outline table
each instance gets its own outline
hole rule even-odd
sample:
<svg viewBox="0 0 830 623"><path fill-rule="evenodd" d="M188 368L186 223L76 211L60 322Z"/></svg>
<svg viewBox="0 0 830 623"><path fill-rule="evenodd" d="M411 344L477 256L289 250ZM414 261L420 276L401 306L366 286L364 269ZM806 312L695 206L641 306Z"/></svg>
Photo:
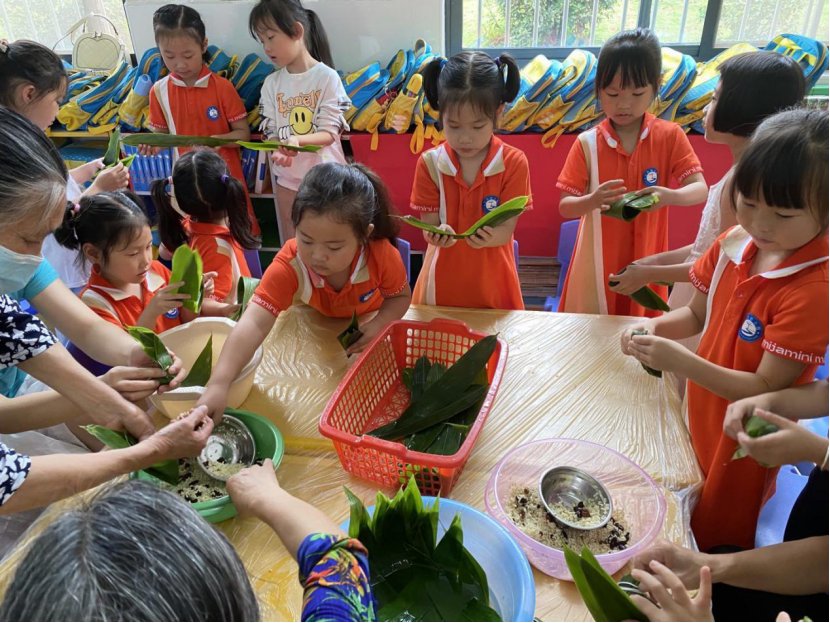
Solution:
<svg viewBox="0 0 830 623"><path fill-rule="evenodd" d="M491 469L508 449L531 440L553 437L573 437L600 443L631 457L664 487L669 509L663 536L677 542L688 543L687 492L702 480L681 413L679 397L670 385L645 373L638 362L620 354L619 334L634 318L529 312L511 312L413 306L405 317L423 322L441 316L459 319L478 331L499 332L509 345L506 370L494 404L471 457L450 497L484 510L483 491ZM282 313L264 345L265 354L253 390L243 407L273 419L286 438L286 453L277 474L282 487L319 507L338 522L348 517L348 506L342 487L347 486L368 504L373 500L378 487L351 477L342 469L330 442L317 433L317 421L334 389L350 364L335 338L346 321L326 318L304 305ZM263 620L298 620L302 601L296 567L274 533L258 520L236 518L218 526L236 547L250 575L261 604ZM537 588L536 615L544 620L586 620L590 617L571 583L557 581L534 570ZM9 572L21 554L15 551L0 567L0 589L5 588ZM53 505L52 516L72 501Z"/></svg>

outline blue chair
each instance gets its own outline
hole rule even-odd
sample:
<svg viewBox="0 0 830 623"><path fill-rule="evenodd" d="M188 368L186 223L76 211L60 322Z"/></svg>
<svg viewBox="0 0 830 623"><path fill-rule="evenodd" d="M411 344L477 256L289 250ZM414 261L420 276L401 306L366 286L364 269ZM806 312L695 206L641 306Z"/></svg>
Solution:
<svg viewBox="0 0 830 623"><path fill-rule="evenodd" d="M244 254L251 276L255 278L261 278L263 273L260 260L258 249L245 249Z"/></svg>
<svg viewBox="0 0 830 623"><path fill-rule="evenodd" d="M518 270L519 264L519 245L518 241L514 237L513 244L513 249L514 259L517 270Z"/></svg>
<svg viewBox="0 0 830 623"><path fill-rule="evenodd" d="M562 290L566 279L577 236L579 223L578 219L563 222L560 228L559 242L557 252L557 259L560 264L560 270L557 285L556 296L547 298L544 305L544 310L556 312L558 308Z"/></svg>
<svg viewBox="0 0 830 623"><path fill-rule="evenodd" d="M411 282L410 274L411 260L411 246L409 242L401 237L397 237L396 240L397 247L406 271L407 281Z"/></svg>
<svg viewBox="0 0 830 623"><path fill-rule="evenodd" d="M95 376L100 376L112 368L93 359L74 344L72 342L68 342L66 347L69 352L77 362Z"/></svg>
<svg viewBox="0 0 830 623"><path fill-rule="evenodd" d="M830 356L830 348L825 352L824 364L818 367L815 376L815 380L828 380L829 373L828 366L828 356Z"/></svg>
<svg viewBox="0 0 830 623"><path fill-rule="evenodd" d="M760 512L756 529L755 544L756 548L782 543L787 522L793 506L797 498L807 483L808 477L799 473L795 466L786 465L781 467L777 477L775 494L770 498L762 508Z"/></svg>

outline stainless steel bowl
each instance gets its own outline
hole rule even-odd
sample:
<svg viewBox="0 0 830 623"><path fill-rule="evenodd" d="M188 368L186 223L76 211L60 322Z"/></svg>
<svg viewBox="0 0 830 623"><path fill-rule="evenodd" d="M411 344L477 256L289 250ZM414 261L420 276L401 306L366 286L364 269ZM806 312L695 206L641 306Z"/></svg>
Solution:
<svg viewBox="0 0 830 623"><path fill-rule="evenodd" d="M256 457L256 447L254 439L249 430L242 421L235 417L225 414L221 423L214 429L205 446L198 458L197 463L208 475L221 481L227 481L228 475L217 472L212 465L217 463L222 465L241 464L245 467L252 465Z"/></svg>
<svg viewBox="0 0 830 623"><path fill-rule="evenodd" d="M539 494L543 504L558 523L570 528L585 530L592 530L606 525L610 518L613 509L611 497L607 489L597 480L589 474L579 469L565 466L561 466L547 470L542 476L539 483ZM563 517L561 513L556 510L556 505L560 504L568 509L576 509L581 504L586 508L590 501L595 501L602 505L607 511L596 517L587 517L577 522L568 517Z"/></svg>

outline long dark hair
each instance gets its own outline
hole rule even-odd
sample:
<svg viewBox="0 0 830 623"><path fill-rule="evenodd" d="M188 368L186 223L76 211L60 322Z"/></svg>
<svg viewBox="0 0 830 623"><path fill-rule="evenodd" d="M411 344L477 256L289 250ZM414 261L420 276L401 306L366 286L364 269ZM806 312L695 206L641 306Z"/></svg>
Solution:
<svg viewBox="0 0 830 623"><path fill-rule="evenodd" d="M303 26L306 49L312 57L330 67L335 68L327 36L320 20L316 13L312 10L304 8L299 0L262 0L252 9L249 18L249 31L254 39L261 39L259 34L267 28L274 26L290 37L296 37L295 25L299 23Z"/></svg>
<svg viewBox="0 0 830 623"><path fill-rule="evenodd" d="M252 234L245 191L241 183L229 173L226 163L215 151L207 149L197 149L184 154L177 160L172 173L173 190L179 209L199 222L212 222L227 216L231 237L244 249L257 249L260 245L259 239ZM168 179L156 179L151 186L151 195L157 208L159 220L159 232L162 243L171 251L183 244L188 244L188 238L182 222L183 217L173 208L167 188Z"/></svg>
<svg viewBox="0 0 830 623"><path fill-rule="evenodd" d="M67 74L60 57L47 47L33 41L21 40L0 45L0 105L16 109L15 93L19 86L29 84L35 87L35 99L39 99L49 92L65 90L67 82Z"/></svg>
<svg viewBox="0 0 830 623"><path fill-rule="evenodd" d="M424 91L430 105L443 114L448 109L464 104L469 104L474 108L495 121L499 107L504 103L510 102L516 97L520 84L520 70L514 59L508 54L503 54L494 59L481 52L464 51L446 60L437 58L432 61L422 70Z"/></svg>
<svg viewBox="0 0 830 623"><path fill-rule="evenodd" d="M600 92L608 87L620 72L622 89L652 87L656 96L659 91L661 82L662 54L659 40L653 31L645 28L637 28L618 33L606 41L602 47L598 58L594 92L599 99Z"/></svg>
<svg viewBox="0 0 830 623"><path fill-rule="evenodd" d="M296 228L306 213L329 215L337 221L351 226L358 240L366 242L366 231L370 223L375 226L368 239L388 239L394 246L399 227L391 216L392 203L384 183L373 171L361 164L343 164L330 162L320 164L312 168L302 180L292 207L292 222Z"/></svg>
<svg viewBox="0 0 830 623"><path fill-rule="evenodd" d="M201 46L206 41L206 29L200 14L190 6L178 4L167 4L156 10L153 16L153 23L154 37L157 45L160 39L183 34L190 37ZM206 49L203 55L203 61L209 62L209 55Z"/></svg>
<svg viewBox="0 0 830 623"><path fill-rule="evenodd" d="M822 230L826 232L828 224L828 116L826 111L801 109L795 109L782 112L768 118L760 124L737 164L733 178L733 204L736 204L736 192L747 198L762 199L768 205L783 208L810 210L822 225Z"/></svg>
<svg viewBox="0 0 830 623"><path fill-rule="evenodd" d="M67 248L79 251L78 264L84 264L83 244L89 243L100 251L105 264L112 250L129 243L143 228L152 226L152 222L140 198L129 191L115 191L82 196L77 207L71 205L66 208L63 221L54 233L57 242Z"/></svg>

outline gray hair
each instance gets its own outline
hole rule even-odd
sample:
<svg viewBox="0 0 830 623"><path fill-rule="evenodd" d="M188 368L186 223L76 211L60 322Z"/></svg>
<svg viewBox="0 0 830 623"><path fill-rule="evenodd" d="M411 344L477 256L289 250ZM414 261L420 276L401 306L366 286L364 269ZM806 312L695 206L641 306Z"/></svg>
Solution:
<svg viewBox="0 0 830 623"><path fill-rule="evenodd" d="M80 621L259 621L259 608L241 560L225 537L206 522L189 505L173 494L147 483L129 481L107 488L81 508L67 512L47 528L33 543L20 564L0 606L0 620Z"/></svg>
<svg viewBox="0 0 830 623"><path fill-rule="evenodd" d="M56 209L66 207L67 168L58 150L45 133L23 116L7 108L0 107L0 204L0 222L5 227L24 221L48 220Z"/></svg>

